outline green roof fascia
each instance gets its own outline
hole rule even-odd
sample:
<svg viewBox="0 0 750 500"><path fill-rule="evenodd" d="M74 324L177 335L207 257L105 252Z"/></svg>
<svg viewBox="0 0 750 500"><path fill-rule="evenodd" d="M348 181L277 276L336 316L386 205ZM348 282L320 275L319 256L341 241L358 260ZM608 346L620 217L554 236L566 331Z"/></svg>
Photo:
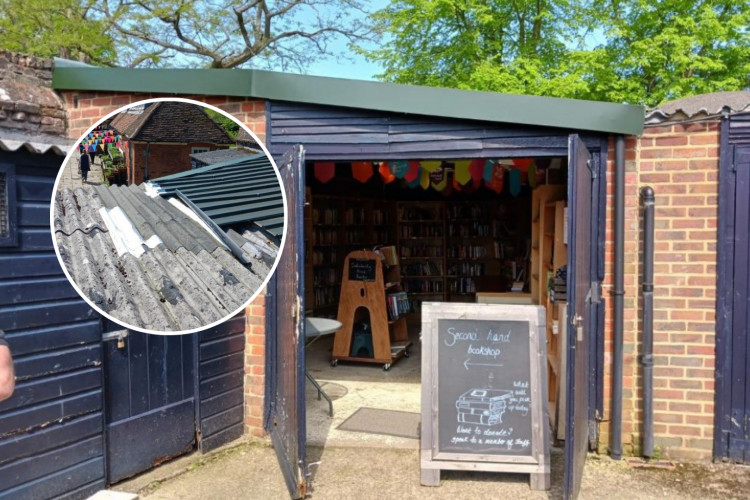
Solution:
<svg viewBox="0 0 750 500"><path fill-rule="evenodd" d="M613 103L440 88L303 75L248 69L137 69L84 67L60 64L55 67L52 85L57 90L105 91L156 93L183 95L225 95L402 113L458 119L464 119L630 135L640 135L643 129L645 113L644 107Z"/></svg>

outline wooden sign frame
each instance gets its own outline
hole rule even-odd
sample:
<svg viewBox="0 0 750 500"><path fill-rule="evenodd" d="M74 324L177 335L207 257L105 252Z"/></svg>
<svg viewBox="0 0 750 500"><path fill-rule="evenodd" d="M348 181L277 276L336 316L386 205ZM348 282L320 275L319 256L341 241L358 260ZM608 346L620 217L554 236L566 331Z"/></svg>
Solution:
<svg viewBox="0 0 750 500"><path fill-rule="evenodd" d="M548 405L546 385L547 381L545 308L541 306L525 305L426 302L422 303L422 372L421 435L421 484L427 486L439 486L441 470L464 470L521 473L529 473L531 490L546 490L550 488L550 455ZM529 384L531 424L531 454L527 455L460 453L449 453L440 450L439 399L440 363L461 363L458 359L438 360L439 342L438 320L452 320L499 321L516 321L527 322L529 326Z"/></svg>

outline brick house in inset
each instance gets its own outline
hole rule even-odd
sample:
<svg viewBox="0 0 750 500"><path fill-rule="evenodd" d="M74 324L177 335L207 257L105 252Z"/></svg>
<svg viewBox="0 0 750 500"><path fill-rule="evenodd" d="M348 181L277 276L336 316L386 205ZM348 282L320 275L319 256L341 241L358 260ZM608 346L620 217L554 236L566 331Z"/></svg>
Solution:
<svg viewBox="0 0 750 500"><path fill-rule="evenodd" d="M191 168L190 155L227 148L234 143L233 139L197 105L179 101L163 101L134 106L119 114L111 121L110 126L122 135L122 151L126 160L128 184L138 184L149 179L174 174Z"/></svg>

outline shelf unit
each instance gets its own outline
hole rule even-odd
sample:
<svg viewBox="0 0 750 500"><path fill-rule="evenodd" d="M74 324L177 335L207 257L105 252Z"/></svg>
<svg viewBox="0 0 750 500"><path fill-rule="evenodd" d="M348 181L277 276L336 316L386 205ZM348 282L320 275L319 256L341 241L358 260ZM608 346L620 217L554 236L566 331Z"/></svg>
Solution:
<svg viewBox="0 0 750 500"><path fill-rule="evenodd" d="M392 314L394 310L388 306L389 297L403 291L400 283L401 267L396 263L385 267L380 254L373 251L364 250L350 252L345 259L343 268L344 278L342 284L337 319L343 326L335 333L331 362L331 366L336 366L339 361L351 361L382 364L385 371L389 370L392 364L402 357L408 357L411 344L408 339L406 316L406 308L402 308L400 313ZM369 263L372 267L372 275L361 281L350 275L351 262L358 263ZM355 324L368 324L372 351L370 356L360 355L361 349L368 351L370 346L360 338L355 338Z"/></svg>
<svg viewBox="0 0 750 500"><path fill-rule="evenodd" d="M377 245L390 245L395 244L393 204L379 200L322 195L308 196L307 200L310 205L310 221L306 226L307 239L310 243L308 252L310 256L307 271L311 278L307 308L310 313L322 317L334 317L338 306L342 279L341 269L346 255L353 250L370 249Z"/></svg>
<svg viewBox="0 0 750 500"><path fill-rule="evenodd" d="M408 292L413 303L415 312L421 311L421 303L425 301L446 301L445 254L445 215L443 202L398 202L397 207L397 226L398 252L401 266L403 289Z"/></svg>

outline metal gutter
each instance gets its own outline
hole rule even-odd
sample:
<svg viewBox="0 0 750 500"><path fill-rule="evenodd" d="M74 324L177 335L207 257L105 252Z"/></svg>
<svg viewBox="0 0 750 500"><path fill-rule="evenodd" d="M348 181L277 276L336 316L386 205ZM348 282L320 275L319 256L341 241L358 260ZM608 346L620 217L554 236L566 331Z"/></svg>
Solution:
<svg viewBox="0 0 750 500"><path fill-rule="evenodd" d="M613 459L618 460L622 458L622 400L623 394L624 300L624 232L625 210L625 138L619 134L615 139L615 189L614 210L615 214L614 243L614 320L612 378L612 406L610 455Z"/></svg>
<svg viewBox="0 0 750 500"><path fill-rule="evenodd" d="M52 85L57 90L106 91L177 95L225 95L402 113L458 119L464 119L630 135L638 135L643 131L644 107L602 102L441 88L312 76L248 69L139 69L79 67L60 64L55 68Z"/></svg>

